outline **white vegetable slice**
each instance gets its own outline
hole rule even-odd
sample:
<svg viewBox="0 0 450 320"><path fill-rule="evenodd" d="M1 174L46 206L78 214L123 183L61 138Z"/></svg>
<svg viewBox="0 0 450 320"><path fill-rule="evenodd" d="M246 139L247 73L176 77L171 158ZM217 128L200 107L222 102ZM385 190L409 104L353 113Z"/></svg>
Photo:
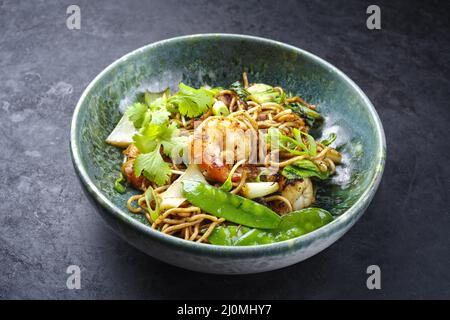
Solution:
<svg viewBox="0 0 450 320"><path fill-rule="evenodd" d="M172 184L166 191L160 194L161 200L161 209L175 208L180 206L186 199L182 194L182 181L187 180L191 180L200 182L207 183L203 175L196 164L190 164L184 173L176 180Z"/></svg>
<svg viewBox="0 0 450 320"><path fill-rule="evenodd" d="M242 195L247 198L251 199L265 196L273 193L278 191L280 185L276 182L248 182L250 183L245 183L242 189Z"/></svg>
<svg viewBox="0 0 450 320"><path fill-rule="evenodd" d="M124 114L114 129L107 138L106 142L112 145L119 147L124 148L133 142L133 136L137 131L133 124Z"/></svg>

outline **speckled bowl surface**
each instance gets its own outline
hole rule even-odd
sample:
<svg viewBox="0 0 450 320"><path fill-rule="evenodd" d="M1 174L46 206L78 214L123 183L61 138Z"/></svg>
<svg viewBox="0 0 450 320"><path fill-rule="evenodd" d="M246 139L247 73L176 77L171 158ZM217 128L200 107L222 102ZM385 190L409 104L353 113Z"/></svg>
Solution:
<svg viewBox="0 0 450 320"><path fill-rule="evenodd" d="M383 173L385 158L385 139L383 129L374 107L358 86L334 66L306 51L275 41L242 35L220 34L202 34L175 38L148 45L129 53L106 68L89 84L78 102L73 117L71 131L71 148L74 167L89 198L102 216L117 233L131 244L148 254L168 263L192 270L224 274L241 274L268 271L288 266L308 258L326 248L338 239L356 222L366 209L376 191ZM278 243L258 246L233 247L194 243L163 234L151 228L142 216L129 213L126 206L127 199L137 192L130 190L124 194L117 193L113 186L119 171L122 158L120 149L107 145L104 141L120 118L120 113L139 91L144 89L161 90L167 87L176 88L181 81L194 86L208 84L214 86L226 86L241 78L242 71L247 71L251 82L261 82L280 86L318 106L319 110L326 118L323 128L315 133L318 137L336 131L338 138L335 143L344 156L344 163L333 178L319 187L316 205L327 209L336 217L333 222L307 235Z"/></svg>

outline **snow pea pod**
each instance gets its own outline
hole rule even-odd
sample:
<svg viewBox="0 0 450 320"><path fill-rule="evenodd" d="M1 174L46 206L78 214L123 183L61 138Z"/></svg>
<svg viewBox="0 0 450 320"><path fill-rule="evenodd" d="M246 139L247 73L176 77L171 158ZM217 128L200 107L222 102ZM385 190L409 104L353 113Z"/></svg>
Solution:
<svg viewBox="0 0 450 320"><path fill-rule="evenodd" d="M183 194L185 198L194 205L209 213L218 217L224 218L228 221L250 227L262 229L270 229L278 227L281 220L280 216L268 208L258 203L240 196L229 193L207 184L191 180L186 180L182 182L183 184Z"/></svg>
<svg viewBox="0 0 450 320"><path fill-rule="evenodd" d="M208 238L209 242L213 244L220 245L235 246L237 241L244 235L249 232L253 230L258 230L242 226L230 225L228 226L219 226L214 229L212 233Z"/></svg>
<svg viewBox="0 0 450 320"><path fill-rule="evenodd" d="M290 239L306 234L319 228L327 224L333 220L332 215L326 210L318 208L308 208L290 213L282 217L282 221L277 228L269 230L253 229L236 226L217 226L208 239L212 244L221 245L231 245L235 246L256 245L267 244Z"/></svg>

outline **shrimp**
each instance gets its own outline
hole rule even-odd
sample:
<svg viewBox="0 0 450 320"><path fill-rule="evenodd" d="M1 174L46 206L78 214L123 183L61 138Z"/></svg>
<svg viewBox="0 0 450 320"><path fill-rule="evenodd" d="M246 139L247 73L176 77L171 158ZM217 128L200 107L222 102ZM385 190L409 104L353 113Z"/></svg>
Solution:
<svg viewBox="0 0 450 320"><path fill-rule="evenodd" d="M251 137L246 133L247 127L244 123L231 117L215 116L208 119L197 127L191 142L191 153L197 163L202 170L205 177L212 180L223 183L227 178L234 163L243 159L249 160L251 150L250 145L251 141ZM241 175L239 170L231 177L234 182L239 181Z"/></svg>
<svg viewBox="0 0 450 320"><path fill-rule="evenodd" d="M303 179L294 181L293 183L287 184L282 193L283 198L284 197L291 203L293 210L299 210L310 206L315 201L314 196L313 186L311 181L308 177Z"/></svg>

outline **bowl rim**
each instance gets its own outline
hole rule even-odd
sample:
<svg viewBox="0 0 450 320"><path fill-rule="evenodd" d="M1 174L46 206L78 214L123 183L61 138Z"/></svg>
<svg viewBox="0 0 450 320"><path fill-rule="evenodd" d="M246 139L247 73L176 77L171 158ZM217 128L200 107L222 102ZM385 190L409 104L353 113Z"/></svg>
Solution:
<svg viewBox="0 0 450 320"><path fill-rule="evenodd" d="M261 37L228 33L205 33L180 36L159 41L143 46L124 55L103 69L86 87L78 101L73 114L71 123L70 142L71 157L75 170L83 185L96 202L116 218L120 219L140 233L164 244L191 252L210 254L217 254L229 256L243 256L250 257L263 255L268 252L278 252L303 247L328 234L333 234L361 216L367 207L378 188L384 171L386 152L386 140L384 130L379 117L372 103L356 83L340 70L325 60L307 51L285 43ZM162 233L139 221L117 206L104 194L98 189L89 176L83 163L78 145L77 132L80 110L83 103L93 87L105 74L130 58L144 51L171 43L195 39L206 39L219 37L234 40L242 40L278 46L289 51L293 51L312 60L336 74L353 88L363 101L375 123L379 148L376 157L376 173L363 193L353 205L330 223L310 233L291 239L269 244L245 246L223 246L193 242Z"/></svg>

